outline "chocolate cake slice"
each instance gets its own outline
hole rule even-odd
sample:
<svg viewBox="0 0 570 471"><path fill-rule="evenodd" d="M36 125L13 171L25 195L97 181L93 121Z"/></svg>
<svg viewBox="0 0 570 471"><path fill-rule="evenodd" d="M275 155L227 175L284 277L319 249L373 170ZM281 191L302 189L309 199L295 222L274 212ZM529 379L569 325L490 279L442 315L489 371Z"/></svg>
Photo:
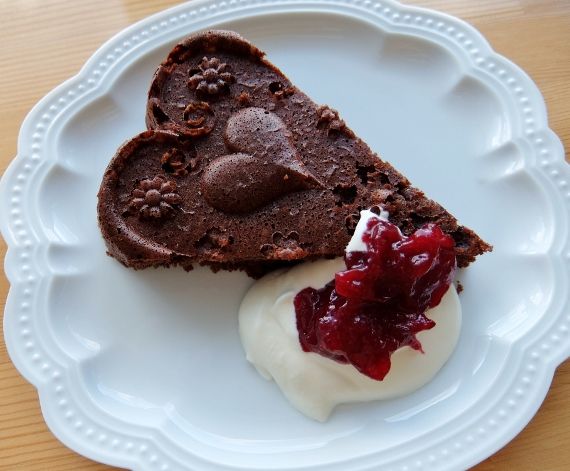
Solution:
<svg viewBox="0 0 570 471"><path fill-rule="evenodd" d="M176 265L189 269L195 264L208 265L215 269L241 269L254 276L283 265L316 258L341 256L358 220L360 209L378 206L389 212L389 217L406 235L427 222L435 222L454 239L458 265L463 267L491 248L471 230L463 226L441 206L428 198L390 165L382 160L350 130L334 109L318 105L292 84L282 72L264 58L264 53L236 33L225 31L206 31L192 36L176 46L155 73L149 92L146 121L149 129L130 140L119 149L105 172L99 193L98 211L99 223L110 254L128 267L139 268Z"/></svg>

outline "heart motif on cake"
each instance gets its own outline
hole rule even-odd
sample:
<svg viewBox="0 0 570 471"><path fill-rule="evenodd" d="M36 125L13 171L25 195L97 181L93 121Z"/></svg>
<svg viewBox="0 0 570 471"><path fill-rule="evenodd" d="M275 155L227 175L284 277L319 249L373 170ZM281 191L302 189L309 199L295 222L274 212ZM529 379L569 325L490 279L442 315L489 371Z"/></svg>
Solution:
<svg viewBox="0 0 570 471"><path fill-rule="evenodd" d="M235 153L222 156L212 161L204 171L201 181L202 193L211 206L227 213L248 213L288 193L323 186L305 167L291 141L291 135L283 122L277 115L261 108L244 108L231 116L227 123L224 138L227 148Z"/></svg>

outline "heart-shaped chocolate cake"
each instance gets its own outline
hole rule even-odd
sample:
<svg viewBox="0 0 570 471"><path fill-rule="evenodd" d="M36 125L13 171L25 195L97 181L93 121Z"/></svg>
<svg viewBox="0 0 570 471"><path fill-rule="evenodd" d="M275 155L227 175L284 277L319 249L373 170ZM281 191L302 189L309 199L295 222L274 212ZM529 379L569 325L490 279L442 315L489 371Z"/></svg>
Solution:
<svg viewBox="0 0 570 471"><path fill-rule="evenodd" d="M135 268L178 265L190 270L193 264L209 265L214 269L241 269L256 277L274 268L303 260L341 256L358 220L360 209L378 206L389 213L389 218L406 235L427 222L434 222L454 238L458 266L465 266L491 247L472 231L462 226L442 207L428 198L390 165L382 160L346 126L335 110L316 104L288 80L282 72L264 58L264 53L236 33L224 31L206 31L192 36L176 46L155 73L149 92L146 121L149 129L123 145L109 164L101 184L98 207L99 223L110 254L127 266Z"/></svg>

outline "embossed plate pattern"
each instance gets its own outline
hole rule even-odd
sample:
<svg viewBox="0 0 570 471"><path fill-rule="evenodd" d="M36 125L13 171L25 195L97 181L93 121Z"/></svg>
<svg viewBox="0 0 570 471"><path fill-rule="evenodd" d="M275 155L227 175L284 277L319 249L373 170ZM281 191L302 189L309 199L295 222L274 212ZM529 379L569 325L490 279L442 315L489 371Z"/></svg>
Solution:
<svg viewBox="0 0 570 471"><path fill-rule="evenodd" d="M151 17L121 32L98 50L78 74L45 97L26 118L19 137L18 154L1 181L1 230L9 245L5 267L11 286L4 319L6 343L15 365L38 390L45 419L52 431L69 447L96 460L139 470L218 469L462 469L484 459L514 437L531 418L544 398L556 366L569 356L569 266L568 219L570 203L569 173L560 141L548 128L544 103L535 85L519 68L492 51L483 37L468 24L446 15L387 1L193 1ZM263 381L245 361L238 339L236 311L250 280L241 274L175 270L129 271L107 256L96 224L96 193L103 170L119 143L144 128L145 94L155 67L175 42L195 30L210 27L233 28L267 51L268 57L315 100L336 107L359 135L418 185L496 247L462 274L465 323L456 353L434 381L412 395L397 400L340 407L326 424L313 423L290 408L273 383Z"/></svg>

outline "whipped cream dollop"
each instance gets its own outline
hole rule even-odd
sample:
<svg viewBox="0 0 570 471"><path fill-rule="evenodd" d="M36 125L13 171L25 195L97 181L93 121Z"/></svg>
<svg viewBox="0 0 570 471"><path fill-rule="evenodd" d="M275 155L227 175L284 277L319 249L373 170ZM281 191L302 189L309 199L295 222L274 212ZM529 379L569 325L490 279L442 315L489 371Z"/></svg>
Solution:
<svg viewBox="0 0 570 471"><path fill-rule="evenodd" d="M245 295L239 310L239 330L246 357L266 379L275 381L292 405L307 416L324 422L337 404L394 398L411 393L430 381L447 361L454 349L459 335L461 322L461 308L456 290L452 283L438 306L426 311L426 316L435 321L436 327L415 334L422 345L424 353L405 346L391 355L391 369L383 381L376 381L362 374L350 364L342 364L315 353L303 351L300 344L293 301L297 293L307 287L320 288L333 279L336 272L345 269L344 258L303 263L288 270L272 272L256 282ZM362 238L370 218L386 218L384 213L378 215L370 211L361 211L361 218L346 251L360 251L367 250Z"/></svg>

